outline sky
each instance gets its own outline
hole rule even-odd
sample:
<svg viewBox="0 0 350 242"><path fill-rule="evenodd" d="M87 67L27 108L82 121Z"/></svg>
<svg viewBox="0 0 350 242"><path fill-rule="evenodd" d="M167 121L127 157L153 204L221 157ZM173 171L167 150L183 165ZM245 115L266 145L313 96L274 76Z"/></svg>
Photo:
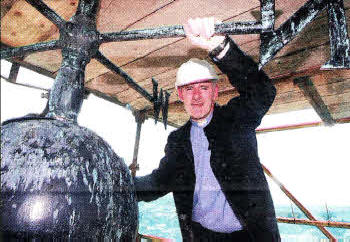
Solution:
<svg viewBox="0 0 350 242"><path fill-rule="evenodd" d="M289 191L301 202L306 206L325 205L329 208L333 206L350 206L349 178L350 164L349 144L350 124L339 124L332 127L318 127L261 134L257 134L260 160ZM89 95L88 99L85 100L78 118L78 124L92 130L109 143L113 150L124 159L126 164L130 164L132 160L136 131L136 122L130 110L99 98L93 95ZM1 84L1 122L8 119L23 116L29 113L39 113L44 109L47 100L41 97L43 91L12 84L2 79ZM155 125L153 119L147 119L142 127L138 160L140 168L136 175L144 175L149 173L158 166L160 160L164 154L164 149L168 134L175 129L169 126L166 131L162 123ZM279 125L300 123L320 120L314 111L311 109L294 112L265 116L260 127L271 127ZM52 80L21 67L17 82L29 82L33 85L40 86L49 89L52 84ZM290 205L290 201L270 179L268 179L275 204L280 205ZM7 77L9 72L10 64L1 59L1 75Z"/></svg>

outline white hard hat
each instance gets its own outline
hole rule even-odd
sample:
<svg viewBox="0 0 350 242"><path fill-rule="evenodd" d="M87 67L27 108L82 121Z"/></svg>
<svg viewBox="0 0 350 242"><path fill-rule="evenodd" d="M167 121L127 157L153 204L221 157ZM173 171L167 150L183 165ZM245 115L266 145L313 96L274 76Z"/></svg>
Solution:
<svg viewBox="0 0 350 242"><path fill-rule="evenodd" d="M206 61L205 60L201 60L197 58L193 58L188 61L182 64L178 69L176 78L175 87L183 86L188 84L200 82L208 80L218 80L219 78L213 66Z"/></svg>

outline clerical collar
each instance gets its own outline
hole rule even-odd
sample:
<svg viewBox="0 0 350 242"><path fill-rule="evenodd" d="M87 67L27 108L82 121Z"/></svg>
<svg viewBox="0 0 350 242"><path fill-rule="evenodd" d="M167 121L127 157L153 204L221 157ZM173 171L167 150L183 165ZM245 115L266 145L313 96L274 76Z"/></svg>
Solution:
<svg viewBox="0 0 350 242"><path fill-rule="evenodd" d="M203 128L207 126L210 122L212 118L213 114L213 112L209 112L211 113L203 120L198 122L191 119L191 123L196 126Z"/></svg>

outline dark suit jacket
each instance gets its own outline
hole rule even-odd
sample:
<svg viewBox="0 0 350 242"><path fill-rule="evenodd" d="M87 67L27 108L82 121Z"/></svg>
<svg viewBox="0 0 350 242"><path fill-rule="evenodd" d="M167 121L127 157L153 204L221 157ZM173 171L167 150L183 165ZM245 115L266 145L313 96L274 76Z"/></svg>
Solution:
<svg viewBox="0 0 350 242"><path fill-rule="evenodd" d="M210 164L215 175L228 202L243 226L250 234L252 241L279 241L280 239L272 200L266 179L258 157L257 145L255 129L273 102L276 91L267 75L262 71L258 71L257 65L251 58L247 56L230 39L230 48L225 57L220 60L213 59L214 63L220 68L222 72L227 74L231 84L236 88L240 95L232 99L224 106L215 106L212 120L204 129L209 142L209 148L211 152ZM158 168L149 175L135 178L135 182L138 200L151 201L172 191L173 193L182 234L184 241L191 241L193 237L191 229L191 222L195 181L194 161L190 139L191 122L189 120L185 125L170 134L165 150L165 155Z"/></svg>

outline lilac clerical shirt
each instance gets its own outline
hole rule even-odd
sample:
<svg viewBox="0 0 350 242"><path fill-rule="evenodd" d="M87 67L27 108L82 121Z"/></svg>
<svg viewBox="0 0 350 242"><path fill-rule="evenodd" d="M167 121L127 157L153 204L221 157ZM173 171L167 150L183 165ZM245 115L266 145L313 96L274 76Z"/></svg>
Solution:
<svg viewBox="0 0 350 242"><path fill-rule="evenodd" d="M192 121L191 132L190 134L194 158L196 179L193 204L192 220L199 223L204 227L213 231L224 233L230 233L235 231L242 230L242 226L228 203L225 196L222 191L219 184L212 171L210 164L210 159L211 151L208 149L209 145L203 129L210 121L212 117L212 113L205 121L204 123L199 123Z"/></svg>

